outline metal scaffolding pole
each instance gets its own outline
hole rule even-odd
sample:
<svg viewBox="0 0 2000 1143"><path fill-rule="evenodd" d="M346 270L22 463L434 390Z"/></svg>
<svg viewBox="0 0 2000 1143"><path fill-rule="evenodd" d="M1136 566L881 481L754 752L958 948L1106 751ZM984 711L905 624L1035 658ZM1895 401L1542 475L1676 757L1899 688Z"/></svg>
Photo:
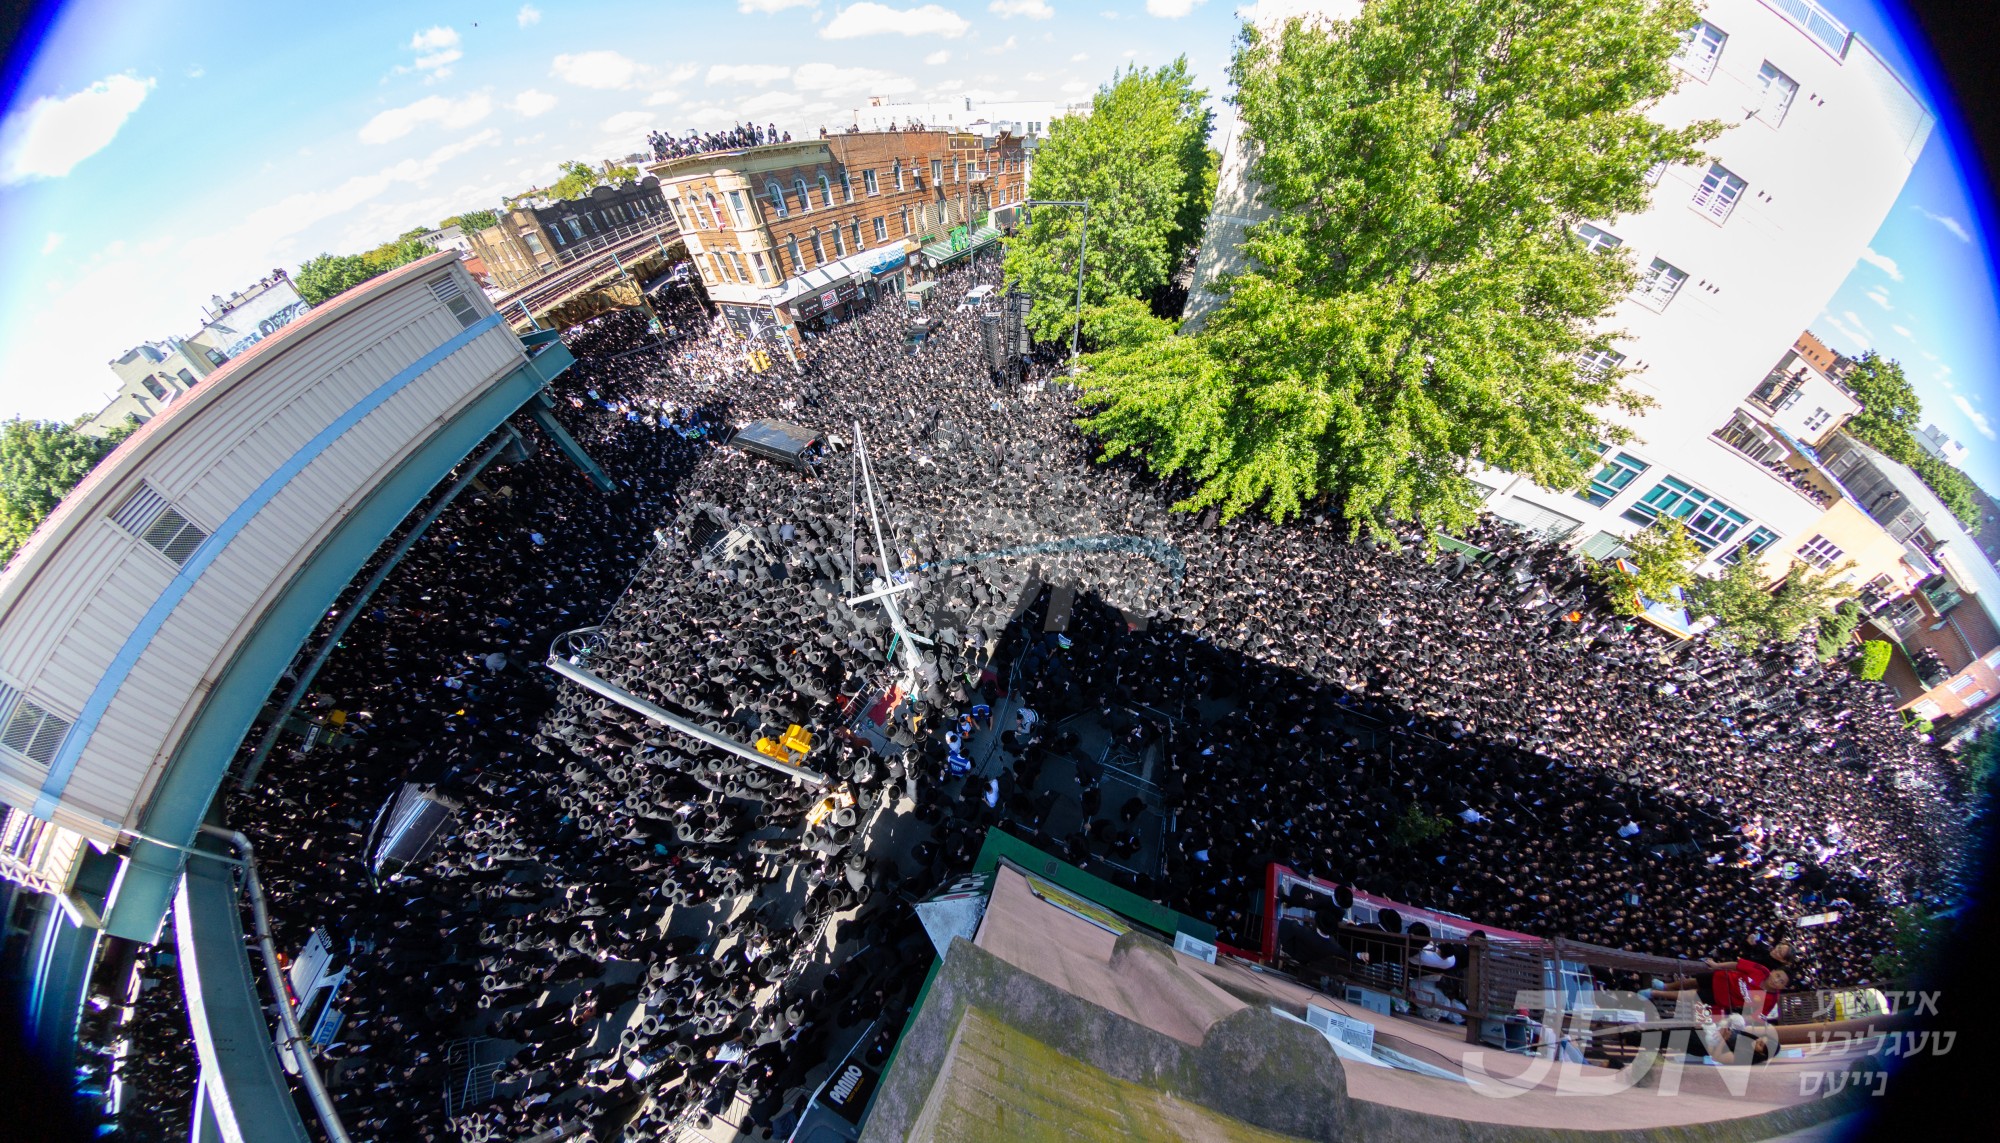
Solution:
<svg viewBox="0 0 2000 1143"><path fill-rule="evenodd" d="M754 763L773 769L793 779L816 787L825 785L828 779L822 774L777 760L743 744L670 712L615 685L567 658L552 648L545 665L552 671L604 697L671 729ZM583 629L557 638L558 645L572 636L585 634L596 629Z"/></svg>
<svg viewBox="0 0 2000 1143"><path fill-rule="evenodd" d="M308 1042L299 1025L289 999L271 931L268 909L252 845L243 833L204 823L202 831L227 841L241 853L247 891L252 907L255 934L284 1033L284 1045L296 1064L301 1082L314 1106L323 1127L332 1143L352 1143L305 1046Z"/></svg>

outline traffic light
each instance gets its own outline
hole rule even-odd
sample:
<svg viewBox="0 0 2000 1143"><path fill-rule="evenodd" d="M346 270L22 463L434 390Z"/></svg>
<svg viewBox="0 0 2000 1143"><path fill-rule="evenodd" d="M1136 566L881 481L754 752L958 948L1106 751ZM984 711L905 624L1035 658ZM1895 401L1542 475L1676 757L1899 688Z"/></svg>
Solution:
<svg viewBox="0 0 2000 1143"><path fill-rule="evenodd" d="M770 357L767 351L761 348L751 350L749 354L749 362L754 371L760 373L767 371L770 366Z"/></svg>

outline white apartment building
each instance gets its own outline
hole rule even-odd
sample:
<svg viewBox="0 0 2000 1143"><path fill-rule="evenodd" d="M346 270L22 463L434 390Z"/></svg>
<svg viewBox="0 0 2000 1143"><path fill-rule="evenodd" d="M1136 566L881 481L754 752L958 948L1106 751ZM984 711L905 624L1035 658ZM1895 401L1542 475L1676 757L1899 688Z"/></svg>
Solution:
<svg viewBox="0 0 2000 1143"><path fill-rule="evenodd" d="M1811 453L1857 407L1838 385L1798 356L1792 345L1851 269L1894 203L1933 127L1930 113L1869 47L1809 0L1709 0L1703 20L1675 61L1685 78L1654 114L1668 124L1713 119L1732 125L1706 147L1713 162L1660 170L1649 210L1580 227L1583 240L1631 252L1641 283L1605 324L1622 331L1613 360L1633 371L1625 383L1655 403L1643 416L1614 415L1637 434L1630 444L1610 447L1589 486L1579 493L1549 491L1493 470L1479 475L1491 511L1529 527L1570 537L1598 556L1617 549L1617 540L1666 513L1681 518L1714 562L1760 554L1774 576L1795 556L1825 567L1833 533L1865 529L1849 496ZM1840 156L1840 177L1826 174L1829 155ZM1856 572L1866 581L1882 570L1872 566Z"/></svg>
<svg viewBox="0 0 2000 1143"><path fill-rule="evenodd" d="M1968 451L1964 444L1951 437L1935 424L1927 424L1921 432L1915 435L1915 441L1923 450L1934 458L1954 466L1962 462Z"/></svg>

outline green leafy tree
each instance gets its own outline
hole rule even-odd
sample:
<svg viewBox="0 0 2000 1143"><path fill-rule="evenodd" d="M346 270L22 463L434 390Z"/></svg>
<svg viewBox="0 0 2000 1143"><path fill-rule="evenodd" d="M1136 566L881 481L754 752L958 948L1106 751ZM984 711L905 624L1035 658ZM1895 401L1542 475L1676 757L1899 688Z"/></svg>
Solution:
<svg viewBox="0 0 2000 1143"><path fill-rule="evenodd" d="M318 305L378 274L363 255L338 255L322 253L303 262L293 280L302 297L311 305Z"/></svg>
<svg viewBox="0 0 2000 1143"><path fill-rule="evenodd" d="M406 235L361 254L349 255L320 254L303 263L294 278L294 283L303 298L311 305L317 305L374 277L412 261L428 256L435 252L414 238ZM412 233L428 232L420 228Z"/></svg>
<svg viewBox="0 0 2000 1143"><path fill-rule="evenodd" d="M1844 384L1863 405L1863 410L1846 423L1845 431L1894 459L1907 464L1918 451L1913 438L1921 418L1921 402L1899 363L1871 351L1858 360L1843 380Z"/></svg>
<svg viewBox="0 0 2000 1143"><path fill-rule="evenodd" d="M1921 402L1899 362L1871 351L1858 360L1843 382L1865 408L1846 423L1845 431L1892 459L1911 468L1970 533L1978 534L1983 520L1972 481L1957 469L1924 451L1916 442L1915 434L1922 417Z"/></svg>
<svg viewBox="0 0 2000 1143"><path fill-rule="evenodd" d="M1713 617L1717 622L1713 637L1722 644L1748 649L1768 642L1791 643L1810 626L1815 626L1831 615L1833 602L1850 593L1846 585L1835 581L1853 565L1845 564L1817 571L1801 563L1793 563L1784 579L1774 587L1768 584L1755 559L1742 559L1731 565L1718 578L1698 580L1689 593L1692 613L1700 617Z"/></svg>
<svg viewBox="0 0 2000 1143"><path fill-rule="evenodd" d="M1932 914L1921 905L1898 906L1892 913L1893 933L1890 949L1874 957L1871 966L1876 976L1886 982L1919 983L1928 980L1937 967L1956 929L1956 918Z"/></svg>
<svg viewBox="0 0 2000 1143"><path fill-rule="evenodd" d="M82 434L78 424L16 418L0 424L0 564L6 563L69 491L132 430L129 425L101 438Z"/></svg>
<svg viewBox="0 0 2000 1143"><path fill-rule="evenodd" d="M605 179L608 184L615 185L636 181L642 176L638 167L630 165L612 165L606 173Z"/></svg>
<svg viewBox="0 0 2000 1143"><path fill-rule="evenodd" d="M1719 125L1662 126L1646 114L1681 74L1669 63L1698 14L1690 0L1370 0L1355 20L1328 28L1293 20L1276 36L1246 27L1233 67L1241 116L1258 148L1253 171L1275 216L1248 231L1250 264L1199 333L1094 355L1083 387L1105 455L1139 454L1158 472L1195 483L1182 509L1219 505L1229 518L1257 506L1281 521L1330 496L1353 529L1391 536L1391 520L1413 520L1450 532L1473 522L1480 501L1466 471L1475 458L1559 488L1581 486L1600 443L1629 438L1597 412L1644 407L1611 370L1584 368L1578 359L1617 336L1596 325L1633 286L1636 274L1623 251L1589 251L1576 235L1577 225L1645 210L1654 163L1697 163Z"/></svg>
<svg viewBox="0 0 2000 1143"><path fill-rule="evenodd" d="M572 159L559 164L560 176L548 189L547 193L556 199L571 200L587 196L591 190L605 181L599 171L588 163Z"/></svg>
<svg viewBox="0 0 2000 1143"><path fill-rule="evenodd" d="M1856 676L1865 681L1880 681L1885 675L1892 659L1892 649L1890 644L1883 640L1866 640L1862 646L1862 653L1855 665Z"/></svg>
<svg viewBox="0 0 2000 1143"><path fill-rule="evenodd" d="M1405 848L1422 844L1443 836L1450 831L1451 820L1443 815L1427 812L1413 802L1404 811L1391 825L1389 841L1393 848Z"/></svg>
<svg viewBox="0 0 2000 1143"><path fill-rule="evenodd" d="M1851 642L1853 634L1863 617L1859 603L1853 600L1846 600L1841 603L1820 623L1816 643L1817 656L1821 662L1829 662L1838 657Z"/></svg>
<svg viewBox="0 0 2000 1143"><path fill-rule="evenodd" d="M490 228L498 224L498 214L491 210L477 210L465 212L444 220L438 225L440 230L456 225L469 234Z"/></svg>
<svg viewBox="0 0 2000 1143"><path fill-rule="evenodd" d="M1091 115L1058 118L1038 150L1029 192L1031 198L1090 202L1083 296L1085 312L1128 298L1148 299L1168 286L1198 240L1213 194L1215 159L1207 144L1212 119L1183 57L1159 68L1124 70L1094 96ZM1084 218L1081 208L1035 208L1029 221L1006 243L1004 271L1007 282L1035 295L1026 324L1038 339L1067 341L1076 318L1077 261ZM1129 332L1129 321L1113 316L1119 331ZM1085 335L1092 333L1093 319L1086 317Z"/></svg>
<svg viewBox="0 0 2000 1143"><path fill-rule="evenodd" d="M1628 553L1621 559L1600 560L1592 569L1593 578L1604 588L1614 612L1634 617L1644 611L1643 600L1671 602L1675 588L1685 589L1695 580L1693 569L1703 554L1678 518L1662 517L1648 528L1623 541Z"/></svg>

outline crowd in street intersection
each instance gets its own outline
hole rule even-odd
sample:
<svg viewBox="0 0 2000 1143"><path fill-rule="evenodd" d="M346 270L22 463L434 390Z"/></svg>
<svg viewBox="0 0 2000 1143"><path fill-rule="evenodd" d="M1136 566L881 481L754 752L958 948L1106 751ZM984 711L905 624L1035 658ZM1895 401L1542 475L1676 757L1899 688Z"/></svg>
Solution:
<svg viewBox="0 0 2000 1143"><path fill-rule="evenodd" d="M605 316L567 335L579 361L557 384L557 413L618 484L603 496L545 443L528 461L493 468L420 539L316 681L308 714L343 713L338 747L274 758L230 812L262 854L284 949L324 926L351 972L336 1002L347 1020L327 1060L339 1109L357 1140L514 1139L580 1118L636 1141L711 1115L783 1137L829 1058L865 1032L881 1060L933 955L909 905L968 868L985 829L997 825L1256 945L1255 893L1270 862L1504 928L1692 958L1790 938L1805 986L1863 980L1900 903L1952 892L1961 828L1941 756L1901 726L1881 691L1790 647L1734 653L1616 619L1595 604L1574 555L1492 524L1467 537L1492 559L1439 555L1413 530L1397 544L1354 540L1324 517L1279 524L1169 512L1181 490L1095 458L1052 361L996 381L973 313L949 313L916 345L893 298L758 369L685 289L660 303L676 336L660 337L633 311ZM627 690L746 742L804 727L823 789L694 742L549 673L540 663L559 632L601 624L588 668ZM1063 720L1093 713L1157 751L1155 801L1053 789L1036 777L1075 743ZM406 780L433 786L463 807L426 860L377 879L365 845L372 818ZM812 475L715 445L721 426L763 417L810 425L828 441ZM504 1057L491 1103L446 1108L450 1042L475 1036ZM888 580L920 651L910 663L881 604L844 602ZM886 561L853 462L857 421L878 492ZM1052 583L1081 591L1066 631L1044 632ZM989 260L943 273L946 300L999 275ZM1145 814L1164 833L1151 866L1131 862ZM1828 911L1838 923L1799 929L1797 917ZM1399 822L1442 821L1414 839Z"/></svg>

